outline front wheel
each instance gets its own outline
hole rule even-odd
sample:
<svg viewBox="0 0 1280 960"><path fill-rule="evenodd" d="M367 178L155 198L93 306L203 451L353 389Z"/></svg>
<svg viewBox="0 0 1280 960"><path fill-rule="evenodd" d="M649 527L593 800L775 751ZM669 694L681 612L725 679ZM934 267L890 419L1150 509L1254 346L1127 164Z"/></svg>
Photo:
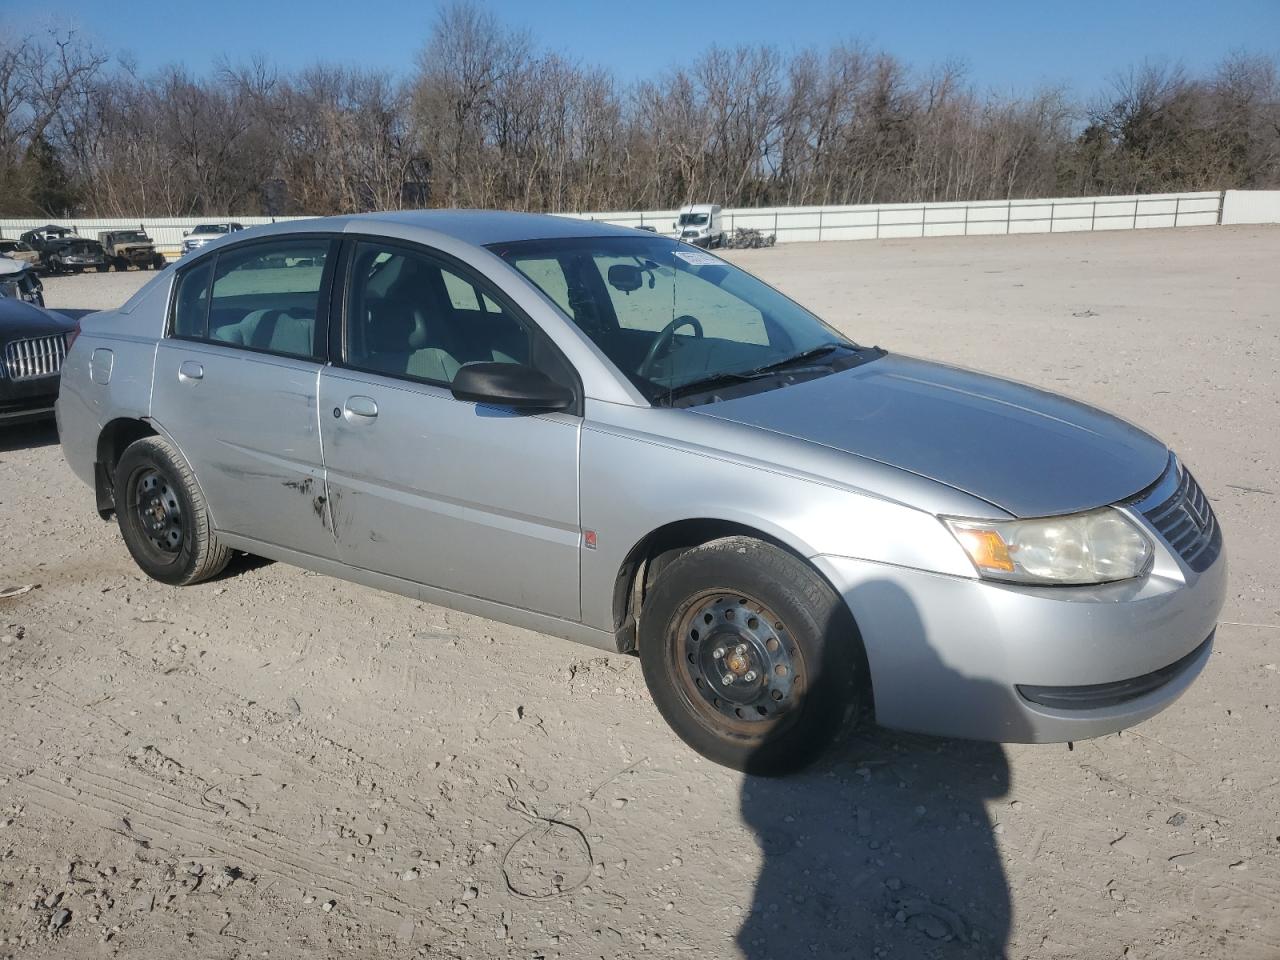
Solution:
<svg viewBox="0 0 1280 960"><path fill-rule="evenodd" d="M152 578L171 585L187 585L209 579L222 571L230 560L231 550L221 544L213 530L201 491L188 464L166 440L154 436L138 440L126 449L115 471L116 512L119 526L127 547L140 568Z"/></svg>
<svg viewBox="0 0 1280 960"><path fill-rule="evenodd" d="M865 688L861 639L843 601L811 567L782 548L746 537L728 537L683 552L662 570L644 603L640 625L640 656L646 683L661 714L685 743L712 761L738 770L765 775L782 775L802 768L832 744L861 706Z"/></svg>

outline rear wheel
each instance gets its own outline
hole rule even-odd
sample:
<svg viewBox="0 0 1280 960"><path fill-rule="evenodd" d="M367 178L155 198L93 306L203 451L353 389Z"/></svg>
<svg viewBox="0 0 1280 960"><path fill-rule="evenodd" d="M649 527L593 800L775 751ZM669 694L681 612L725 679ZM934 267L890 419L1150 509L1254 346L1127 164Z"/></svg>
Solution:
<svg viewBox="0 0 1280 960"><path fill-rule="evenodd" d="M223 570L231 557L231 550L222 545L213 531L203 497L188 464L168 442L158 437L147 437L135 442L125 450L115 471L116 510L119 527L128 549L140 568L152 578L173 585L193 584L214 576Z"/></svg>
<svg viewBox="0 0 1280 960"><path fill-rule="evenodd" d="M805 767L835 740L862 702L863 653L856 628L840 597L807 564L779 547L746 537L732 537L711 542L680 555L662 570L645 601L640 624L640 655L646 682L660 712L680 738L708 759L732 768L765 775L780 775Z"/></svg>

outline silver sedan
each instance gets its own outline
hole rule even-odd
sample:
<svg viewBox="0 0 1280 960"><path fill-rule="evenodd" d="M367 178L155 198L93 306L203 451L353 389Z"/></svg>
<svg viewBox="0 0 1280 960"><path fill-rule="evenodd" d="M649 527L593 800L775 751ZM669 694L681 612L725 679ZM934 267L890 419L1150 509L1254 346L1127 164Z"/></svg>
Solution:
<svg viewBox="0 0 1280 960"><path fill-rule="evenodd" d="M718 763L771 775L801 767L859 718L926 733L1004 741L1069 741L1120 730L1163 710L1191 684L1208 659L1227 581L1222 536L1205 494L1160 440L1106 413L1026 386L852 342L776 290L714 255L649 233L562 218L483 212L408 212L309 220L252 229L213 241L155 278L119 310L85 317L67 358L57 410L65 455L144 572L167 584L191 584L217 576L240 550L640 658L656 707L687 744Z"/></svg>

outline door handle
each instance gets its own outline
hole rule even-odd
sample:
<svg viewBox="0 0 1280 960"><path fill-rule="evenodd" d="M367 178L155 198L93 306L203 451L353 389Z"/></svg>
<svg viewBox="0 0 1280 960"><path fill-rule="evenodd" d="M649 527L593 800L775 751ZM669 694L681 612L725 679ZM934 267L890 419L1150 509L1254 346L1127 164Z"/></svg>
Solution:
<svg viewBox="0 0 1280 960"><path fill-rule="evenodd" d="M378 408L376 403L372 398L361 396L352 396L347 399L343 411L345 419L350 423L369 422L376 418L378 414Z"/></svg>
<svg viewBox="0 0 1280 960"><path fill-rule="evenodd" d="M178 373L178 377L181 382L188 382L203 380L204 373L202 365L194 361L183 361L180 365Z"/></svg>

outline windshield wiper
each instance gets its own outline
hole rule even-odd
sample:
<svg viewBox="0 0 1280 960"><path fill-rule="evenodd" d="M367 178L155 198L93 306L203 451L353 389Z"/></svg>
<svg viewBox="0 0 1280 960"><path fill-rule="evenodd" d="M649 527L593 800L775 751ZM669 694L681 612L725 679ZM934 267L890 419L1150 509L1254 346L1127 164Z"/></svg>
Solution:
<svg viewBox="0 0 1280 960"><path fill-rule="evenodd" d="M825 356L839 349L856 349L848 344L834 342L820 345L797 354L762 366L744 371L723 371L679 385L664 392L664 396L671 400L691 394L705 391L720 386L744 383L772 376L790 367L802 365Z"/></svg>
<svg viewBox="0 0 1280 960"><path fill-rule="evenodd" d="M673 387L663 392L662 396L672 400L689 394L701 392L719 386L744 383L769 375L770 371L757 372L753 371L746 372L720 372Z"/></svg>
<svg viewBox="0 0 1280 960"><path fill-rule="evenodd" d="M820 358L840 349L846 348L850 345L837 342L831 342L814 347L789 357L753 369L747 372L753 375L772 372L789 367L801 365Z"/></svg>

